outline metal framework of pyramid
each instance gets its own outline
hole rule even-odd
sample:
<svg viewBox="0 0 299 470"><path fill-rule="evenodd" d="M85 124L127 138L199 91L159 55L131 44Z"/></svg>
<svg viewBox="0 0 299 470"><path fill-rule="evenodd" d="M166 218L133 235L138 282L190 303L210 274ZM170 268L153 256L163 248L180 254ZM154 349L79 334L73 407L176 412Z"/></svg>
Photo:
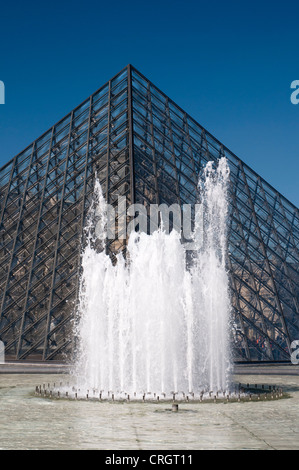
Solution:
<svg viewBox="0 0 299 470"><path fill-rule="evenodd" d="M6 358L13 360L68 360L73 350L73 325L79 281L82 232L93 190L95 173L100 180L107 202L116 206L119 195L126 196L127 203L156 204L192 204L197 202L198 175L207 161L227 157L231 169L229 239L229 264L233 309L232 332L235 361L289 361L292 341L299 338L299 304L298 274L299 218L298 209L245 164L133 67L129 65L112 79L0 169L0 339L4 342ZM110 252L125 250L125 240L110 240Z"/></svg>

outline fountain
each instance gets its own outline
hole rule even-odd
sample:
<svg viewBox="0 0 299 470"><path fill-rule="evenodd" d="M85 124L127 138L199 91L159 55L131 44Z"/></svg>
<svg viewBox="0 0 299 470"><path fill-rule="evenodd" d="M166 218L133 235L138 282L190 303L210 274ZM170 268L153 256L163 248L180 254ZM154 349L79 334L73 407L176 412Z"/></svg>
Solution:
<svg viewBox="0 0 299 470"><path fill-rule="evenodd" d="M120 253L114 265L105 251L105 241L107 226L107 208L99 182L95 183L94 197L89 213L86 229L86 245L82 255L82 272L78 310L77 336L79 342L75 367L73 372L77 382L77 390L96 390L100 397L105 396L115 399L122 397L144 400L148 396L156 399L186 397L202 397L212 391L229 391L231 370L229 339L230 302L228 276L226 268L227 236L227 215L228 209L227 190L229 178L229 169L226 159L222 158L215 169L212 162L208 162L199 182L202 224L197 223L194 236L192 264L186 265L186 250L176 229L167 234L162 225L151 235L133 232L129 237L126 261ZM204 230L199 234L201 225Z"/></svg>

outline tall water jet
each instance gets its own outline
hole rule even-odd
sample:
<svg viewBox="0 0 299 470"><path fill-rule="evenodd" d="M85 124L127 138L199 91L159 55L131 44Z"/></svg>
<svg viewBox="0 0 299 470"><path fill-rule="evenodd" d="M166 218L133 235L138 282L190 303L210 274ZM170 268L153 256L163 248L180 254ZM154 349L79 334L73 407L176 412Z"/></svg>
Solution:
<svg viewBox="0 0 299 470"><path fill-rule="evenodd" d="M198 248L192 269L193 287L193 298L197 305L198 335L198 342L200 350L200 362L206 387L212 390L222 390L228 387L228 371L230 366L229 339L230 303L228 274L226 269L227 253L228 186L229 176L229 169L226 158L219 159L217 170L213 168L212 162L208 162L199 183L202 203L203 223L203 235L201 247Z"/></svg>
<svg viewBox="0 0 299 470"><path fill-rule="evenodd" d="M228 277L226 267L227 243L227 189L229 178L229 171L226 159L221 158L216 169L209 161L199 182L199 190L201 199L194 234L192 263L187 267L185 250L191 247L182 243L180 234L173 229L169 234L161 227L151 235L144 233L132 233L129 238L126 261L120 253L114 265L105 251L107 209L99 182L95 184L94 198L90 209L86 229L86 244L82 256L82 271L78 311L78 353L74 372L81 387L110 391L138 396L150 392L160 395L182 391L200 394L202 390L227 390L229 383L230 358L229 349L229 334L230 302Z"/></svg>

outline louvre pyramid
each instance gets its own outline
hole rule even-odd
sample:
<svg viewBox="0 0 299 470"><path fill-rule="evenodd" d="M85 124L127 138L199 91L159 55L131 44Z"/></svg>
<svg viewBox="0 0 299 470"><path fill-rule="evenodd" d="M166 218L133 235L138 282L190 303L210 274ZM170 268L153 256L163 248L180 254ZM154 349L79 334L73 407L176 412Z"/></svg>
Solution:
<svg viewBox="0 0 299 470"><path fill-rule="evenodd" d="M80 246L85 219L92 195L95 173L99 178L107 201L116 206L119 194L127 197L127 203L156 204L192 204L196 202L198 175L207 161L227 157L231 169L229 239L229 265L233 307L232 335L235 361L290 361L291 341L299 338L299 300L298 277L299 210L231 152L132 66L129 65L112 79L0 169L0 338L5 344L6 359L15 360L69 360L74 346L73 325L80 269ZM125 249L125 240L111 240L109 250L115 253Z"/></svg>

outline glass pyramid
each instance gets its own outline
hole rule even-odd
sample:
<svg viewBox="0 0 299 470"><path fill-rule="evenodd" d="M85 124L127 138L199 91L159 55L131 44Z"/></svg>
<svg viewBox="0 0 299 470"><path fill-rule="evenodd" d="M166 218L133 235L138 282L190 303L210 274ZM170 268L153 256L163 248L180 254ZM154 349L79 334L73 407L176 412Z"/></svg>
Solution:
<svg viewBox="0 0 299 470"><path fill-rule="evenodd" d="M129 65L19 154L0 169L0 338L5 344L6 359L15 360L69 360L74 346L73 327L80 272L80 246L85 219L93 191L95 174L100 180L107 203L117 206L118 196L126 196L126 204L194 204L197 200L198 175L207 161L227 157L231 171L229 237L229 264L233 309L231 330L235 361L290 361L291 342L299 338L299 252L299 210L287 200L134 68ZM110 253L125 251L126 239L109 240Z"/></svg>

